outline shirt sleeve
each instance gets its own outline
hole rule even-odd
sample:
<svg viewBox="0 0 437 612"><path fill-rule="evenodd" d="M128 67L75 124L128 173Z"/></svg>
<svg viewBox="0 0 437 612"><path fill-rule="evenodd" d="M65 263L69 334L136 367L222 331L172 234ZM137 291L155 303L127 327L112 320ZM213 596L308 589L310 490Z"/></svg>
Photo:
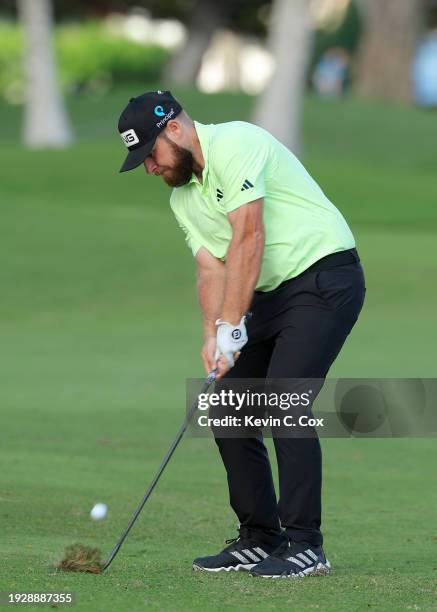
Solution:
<svg viewBox="0 0 437 612"><path fill-rule="evenodd" d="M188 229L184 223L180 215L175 208L173 204L172 196L170 200L172 210L173 210L177 222L179 226L183 231L185 236L185 242L192 252L193 256L195 257L198 251L202 246L198 240L196 240L192 233Z"/></svg>
<svg viewBox="0 0 437 612"><path fill-rule="evenodd" d="M202 245L199 243L189 231L183 223L179 220L177 216L176 217L179 226L183 231L185 235L185 241L187 245L191 250L194 257L195 257Z"/></svg>
<svg viewBox="0 0 437 612"><path fill-rule="evenodd" d="M268 146L262 142L258 134L249 129L243 131L236 129L234 134L230 128L223 134L218 136L214 144L213 165L215 173L222 186L223 197L220 204L224 211L228 213L247 203L265 196L265 175L268 158Z"/></svg>

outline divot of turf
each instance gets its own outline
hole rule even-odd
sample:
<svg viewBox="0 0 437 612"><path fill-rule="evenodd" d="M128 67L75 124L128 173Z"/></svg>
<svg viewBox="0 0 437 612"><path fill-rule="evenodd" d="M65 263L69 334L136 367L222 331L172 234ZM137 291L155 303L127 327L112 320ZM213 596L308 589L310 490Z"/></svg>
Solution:
<svg viewBox="0 0 437 612"><path fill-rule="evenodd" d="M57 564L56 568L65 571L83 572L94 573L101 573L103 565L101 551L97 548L93 548L77 543L75 543L66 547L63 559Z"/></svg>

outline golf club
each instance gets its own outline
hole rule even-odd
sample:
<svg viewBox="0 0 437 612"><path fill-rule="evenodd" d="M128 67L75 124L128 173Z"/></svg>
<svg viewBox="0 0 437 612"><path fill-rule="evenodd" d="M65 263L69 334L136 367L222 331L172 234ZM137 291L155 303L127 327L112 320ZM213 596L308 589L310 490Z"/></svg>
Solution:
<svg viewBox="0 0 437 612"><path fill-rule="evenodd" d="M105 571L110 565L117 554L144 506L151 494L184 434L197 408L198 403L196 399L187 415L174 440L164 458L157 472L140 502L132 516L131 520L105 562L103 564L101 568L101 572ZM218 373L218 369L214 369L206 378L200 393L206 393L210 386L215 380Z"/></svg>

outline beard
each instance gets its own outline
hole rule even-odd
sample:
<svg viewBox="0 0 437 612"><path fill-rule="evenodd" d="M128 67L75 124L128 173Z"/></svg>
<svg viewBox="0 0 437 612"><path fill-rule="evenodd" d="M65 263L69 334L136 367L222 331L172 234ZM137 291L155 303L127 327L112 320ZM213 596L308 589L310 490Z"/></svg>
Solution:
<svg viewBox="0 0 437 612"><path fill-rule="evenodd" d="M162 177L167 184L171 187L180 187L188 183L191 179L193 173L200 170L191 152L177 145L169 139L167 137L166 140L171 147L174 160L174 164L172 168L167 167L162 173Z"/></svg>

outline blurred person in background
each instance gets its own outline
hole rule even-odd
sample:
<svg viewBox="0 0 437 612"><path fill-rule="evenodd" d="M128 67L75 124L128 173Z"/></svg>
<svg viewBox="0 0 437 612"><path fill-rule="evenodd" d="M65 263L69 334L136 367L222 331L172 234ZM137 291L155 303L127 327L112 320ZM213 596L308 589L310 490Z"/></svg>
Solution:
<svg viewBox="0 0 437 612"><path fill-rule="evenodd" d="M337 47L327 50L318 63L314 71L312 79L313 85L319 96L329 98L340 98L344 93L346 88L350 58L346 50Z"/></svg>
<svg viewBox="0 0 437 612"><path fill-rule="evenodd" d="M424 107L437 107L437 28L427 33L418 47L413 65L413 74L414 94L417 104Z"/></svg>

